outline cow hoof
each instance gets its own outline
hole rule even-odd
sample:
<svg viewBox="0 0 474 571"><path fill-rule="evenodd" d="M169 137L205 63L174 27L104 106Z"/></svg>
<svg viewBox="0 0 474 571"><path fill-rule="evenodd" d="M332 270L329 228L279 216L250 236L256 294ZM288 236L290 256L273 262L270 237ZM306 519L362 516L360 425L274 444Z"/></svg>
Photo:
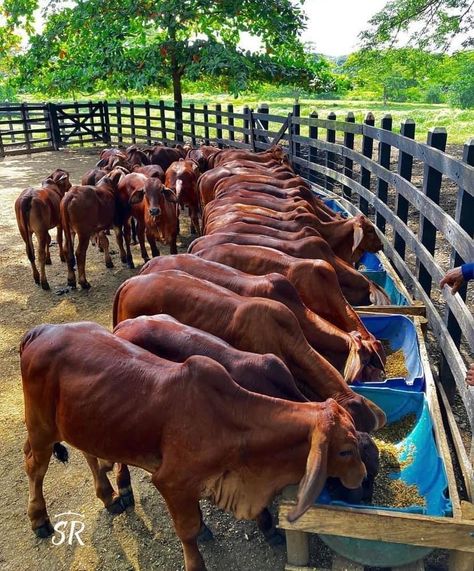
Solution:
<svg viewBox="0 0 474 571"><path fill-rule="evenodd" d="M122 256L124 257L121 256L121 262L123 264L127 264L127 260L126 256Z"/></svg>
<svg viewBox="0 0 474 571"><path fill-rule="evenodd" d="M60 260L63 264L64 263L67 261L65 256L64 255L60 255Z"/></svg>
<svg viewBox="0 0 474 571"><path fill-rule="evenodd" d="M49 537L54 534L54 529L52 525L48 519L44 524L34 530L35 535L40 539L44 539Z"/></svg>
<svg viewBox="0 0 474 571"><path fill-rule="evenodd" d="M38 277L34 276L34 280L37 285L41 284L40 283L40 279L38 274Z"/></svg>
<svg viewBox="0 0 474 571"><path fill-rule="evenodd" d="M129 269L133 269L135 268L134 263L132 260L131 262L129 262L128 261L127 266Z"/></svg>
<svg viewBox="0 0 474 571"><path fill-rule="evenodd" d="M67 282L68 286L74 289L78 288L77 287L76 281L71 279L68 279Z"/></svg>
<svg viewBox="0 0 474 571"><path fill-rule="evenodd" d="M41 286L43 290L50 290L50 287L48 282L47 281L45 282L41 282Z"/></svg>
<svg viewBox="0 0 474 571"><path fill-rule="evenodd" d="M286 540L284 534L279 531L275 529L266 534L265 535L265 541L271 546L277 546L285 544Z"/></svg>
<svg viewBox="0 0 474 571"><path fill-rule="evenodd" d="M114 266L112 260L109 260L105 262L105 266L108 268L113 268Z"/></svg>
<svg viewBox="0 0 474 571"><path fill-rule="evenodd" d="M46 265L52 265L52 262L50 257L48 257L47 259L46 257L45 264Z"/></svg>
<svg viewBox="0 0 474 571"><path fill-rule="evenodd" d="M122 499L122 497L118 497L108 506L106 506L107 511L111 514L116 515L120 514L124 512L126 508Z"/></svg>
<svg viewBox="0 0 474 571"><path fill-rule="evenodd" d="M214 538L212 531L203 523L197 537L197 541L202 542L207 542L213 540Z"/></svg>
<svg viewBox="0 0 474 571"><path fill-rule="evenodd" d="M81 282L80 284L82 289L87 290L91 288L91 286L89 282L85 281L86 282Z"/></svg>
<svg viewBox="0 0 474 571"><path fill-rule="evenodd" d="M125 508L134 507L135 503L133 491L128 491L128 492L121 494L120 497L122 503Z"/></svg>

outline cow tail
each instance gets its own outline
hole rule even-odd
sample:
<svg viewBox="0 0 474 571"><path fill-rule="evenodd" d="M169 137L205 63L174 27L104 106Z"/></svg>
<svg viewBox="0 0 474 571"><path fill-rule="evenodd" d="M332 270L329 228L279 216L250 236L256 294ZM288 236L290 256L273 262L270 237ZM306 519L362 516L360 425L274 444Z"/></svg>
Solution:
<svg viewBox="0 0 474 571"><path fill-rule="evenodd" d="M72 260L72 266L75 263L74 258L73 245L71 228L69 216L68 207L70 199L70 195L66 194L62 201L60 206L62 227L64 232L66 248L67 260Z"/></svg>
<svg viewBox="0 0 474 571"><path fill-rule="evenodd" d="M67 463L69 459L69 454L68 450L65 446L58 442L56 442L53 446L53 454L56 459L63 463Z"/></svg>
<svg viewBox="0 0 474 571"><path fill-rule="evenodd" d="M25 196L21 198L18 210L19 220L19 227L20 233L26 245L26 249L28 258L30 262L34 262L35 258L34 247L33 245L32 234L29 227L29 214L31 207L33 197L34 196L30 193Z"/></svg>

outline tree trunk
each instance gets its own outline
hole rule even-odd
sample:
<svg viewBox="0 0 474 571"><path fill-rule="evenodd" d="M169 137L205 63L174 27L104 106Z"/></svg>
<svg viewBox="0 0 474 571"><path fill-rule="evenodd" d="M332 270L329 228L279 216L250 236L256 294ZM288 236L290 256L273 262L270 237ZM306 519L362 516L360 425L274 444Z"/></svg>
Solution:
<svg viewBox="0 0 474 571"><path fill-rule="evenodd" d="M383 89L383 105L386 106L387 104L388 99L388 95L387 91L388 91L386 86L384 86Z"/></svg>
<svg viewBox="0 0 474 571"><path fill-rule="evenodd" d="M177 133L175 133L175 140L182 142L184 140L182 133L183 128L182 117L182 94L181 77L182 75L176 67L172 72L173 86L174 98L175 120L175 126Z"/></svg>

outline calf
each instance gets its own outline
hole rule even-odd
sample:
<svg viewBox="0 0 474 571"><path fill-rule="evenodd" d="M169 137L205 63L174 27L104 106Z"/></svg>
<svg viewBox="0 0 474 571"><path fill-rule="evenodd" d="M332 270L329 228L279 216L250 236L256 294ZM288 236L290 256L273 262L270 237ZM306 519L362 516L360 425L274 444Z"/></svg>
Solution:
<svg viewBox="0 0 474 571"><path fill-rule="evenodd" d="M180 271L170 270L153 274L137 276L126 281L118 289L114 300L113 319L114 325L124 320L142 315L168 314L185 324L201 329L219 337L240 350L263 354L272 353L283 360L294 376L302 393L313 399L334 398L352 414L357 429L367 431L375 430L384 425L386 420L383 412L371 402L355 394L347 385L338 371L308 344L294 314L282 304L268 299L243 297L207 281L196 278Z"/></svg>
<svg viewBox="0 0 474 571"><path fill-rule="evenodd" d="M213 247L219 244L231 244L263 246L277 250L296 258L325 260L334 268L342 291L348 302L353 305L390 305L390 299L383 290L356 270L352 266L336 256L326 241L322 238L314 236L291 241L281 240L264 235L252 234L240 234L224 232L208 236L204 236L194 241L189 250L190 253L196 253L201 250Z"/></svg>
<svg viewBox="0 0 474 571"><path fill-rule="evenodd" d="M62 225L60 215L60 204L63 197L71 186L69 179L69 173L61 169L56 169L49 177L42 182L41 188L29 188L22 191L15 202L15 213L20 234L26 245L26 252L31 265L35 283L40 284L45 291L50 289L45 270L45 265L52 263L49 250L50 240L49 230L55 227L57 228L57 240L61 262L66 260L62 240ZM38 242L38 252L40 271L36 268L34 247L32 237L34 233Z"/></svg>
<svg viewBox="0 0 474 571"><path fill-rule="evenodd" d="M165 174L162 168L158 165L146 165L144 166L134 165L133 172L139 173L144 175L150 178L159 178L164 184L165 178Z"/></svg>
<svg viewBox="0 0 474 571"><path fill-rule="evenodd" d="M122 493L130 496L130 489L121 487L128 482L119 481L119 494L112 488L98 458L138 466L151 473L153 483L165 499L183 548L186 571L204 571L205 565L196 541L202 522L198 499L207 497L219 507L233 512L236 517L250 519L258 517L275 495L287 485L299 483L297 502L287 519L295 521L314 503L328 477L338 477L347 488L358 488L367 474L360 456L355 428L348 413L332 399L322 403L296 403L248 392L237 385L223 367L207 357L194 356L179 364L160 359L92 323L77 323L64 325L42 325L25 334L21 344L21 367L28 436L24 447L25 465L30 487L28 514L33 529L40 538L54 533L47 511L43 491L43 482L52 452L64 454L63 440L82 451L92 471L97 495L110 510L119 512Z"/></svg>
<svg viewBox="0 0 474 571"><path fill-rule="evenodd" d="M174 191L177 197L179 206L182 210L186 205L189 211L189 215L191 220L191 232L200 235L199 217L200 205L196 186L200 174L198 164L191 160L181 160L172 163L166 172L165 186Z"/></svg>
<svg viewBox="0 0 474 571"><path fill-rule="evenodd" d="M74 268L74 239L73 234L77 236L78 244L75 252L80 284L83 289L89 289L90 285L86 278L85 267L87 249L92 236L99 234L99 245L104 251L106 267L111 268L113 264L109 252L109 241L103 232L113 227L117 234L120 230L121 224L119 217L117 186L118 182L122 175L122 171L112 171L109 176L104 177L94 186L73 186L61 202L61 220L65 233L68 269L68 285L76 288L76 278ZM122 258L124 258L123 246L118 241Z"/></svg>
<svg viewBox="0 0 474 571"><path fill-rule="evenodd" d="M296 317L309 344L320 353L343 374L346 381L351 382L356 379L372 380L377 371L379 376L383 369L383 362L374 347L375 339L360 322L359 329L362 333L354 331L343 331L317 315L304 305L294 286L283 275L274 273L262 276L251 275L225 265L205 260L192 255L181 254L177 256L168 256L154 259L143 266L139 275L144 275L170 269L179 270L198 278L207 280L245 297L260 297L274 300L281 303L290 309Z"/></svg>
<svg viewBox="0 0 474 571"><path fill-rule="evenodd" d="M221 150L215 147L202 145L201 147L194 149L189 149L186 155L186 159L189 159L194 161L198 164L200 172L204 173L210 168L209 161L213 156L221 152Z"/></svg>
<svg viewBox="0 0 474 571"><path fill-rule="evenodd" d="M125 153L127 157L128 162L132 165L142 165L140 166L150 165L150 160L146 153L140 149L136 145L132 145L126 148Z"/></svg>
<svg viewBox="0 0 474 571"><path fill-rule="evenodd" d="M163 185L159 178L149 178L139 173L133 173L123 178L119 185L119 189L124 205L127 201L132 207L130 214L137 220L137 234L142 256L145 262L149 260L144 241L145 233L152 252L152 256L159 256L160 253L156 243L157 240L169 245L171 254L177 254L177 218L176 207L178 200L174 192Z"/></svg>
<svg viewBox="0 0 474 571"><path fill-rule="evenodd" d="M182 147L172 148L159 145L154 147L151 152L150 156L150 160L151 164L159 165L163 170L166 174L166 171L173 162L177 161L181 158L185 158L186 153Z"/></svg>

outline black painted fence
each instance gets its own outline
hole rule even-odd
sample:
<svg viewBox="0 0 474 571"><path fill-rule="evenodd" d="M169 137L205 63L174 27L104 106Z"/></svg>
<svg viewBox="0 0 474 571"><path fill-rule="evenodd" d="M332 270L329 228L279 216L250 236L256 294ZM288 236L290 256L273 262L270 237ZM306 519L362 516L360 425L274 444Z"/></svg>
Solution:
<svg viewBox="0 0 474 571"><path fill-rule="evenodd" d="M425 304L430 327L441 352L439 367L441 380L448 394L452 396L455 385L469 414L471 427L474 423L474 393L464 382L466 370L464 357L471 358L474 352L474 318L466 303L466 287L453 297L447 288L441 293L437 284L448 268L474 259L474 138L465 144L462 157L455 158L445 153L447 134L443 128L431 129L424 144L414 141L416 124L410 118L403 122L399 132L394 132L392 118L387 114L376 128L374 115L369 113L362 124L356 123L352 112L341 119L331 112L324 120L315 111L308 117L301 117L299 104L286 116L272 115L267 105L262 105L255 111L245 106L241 112L234 111L233 105L198 108L192 104L179 110L163 101L138 103L132 101L86 103L0 104L0 156L63 148L69 145L119 145L187 142L263 150L278 142L285 147L298 172L316 184L341 198L349 209L355 212L359 209L374 219L384 243L385 252L414 297Z"/></svg>

